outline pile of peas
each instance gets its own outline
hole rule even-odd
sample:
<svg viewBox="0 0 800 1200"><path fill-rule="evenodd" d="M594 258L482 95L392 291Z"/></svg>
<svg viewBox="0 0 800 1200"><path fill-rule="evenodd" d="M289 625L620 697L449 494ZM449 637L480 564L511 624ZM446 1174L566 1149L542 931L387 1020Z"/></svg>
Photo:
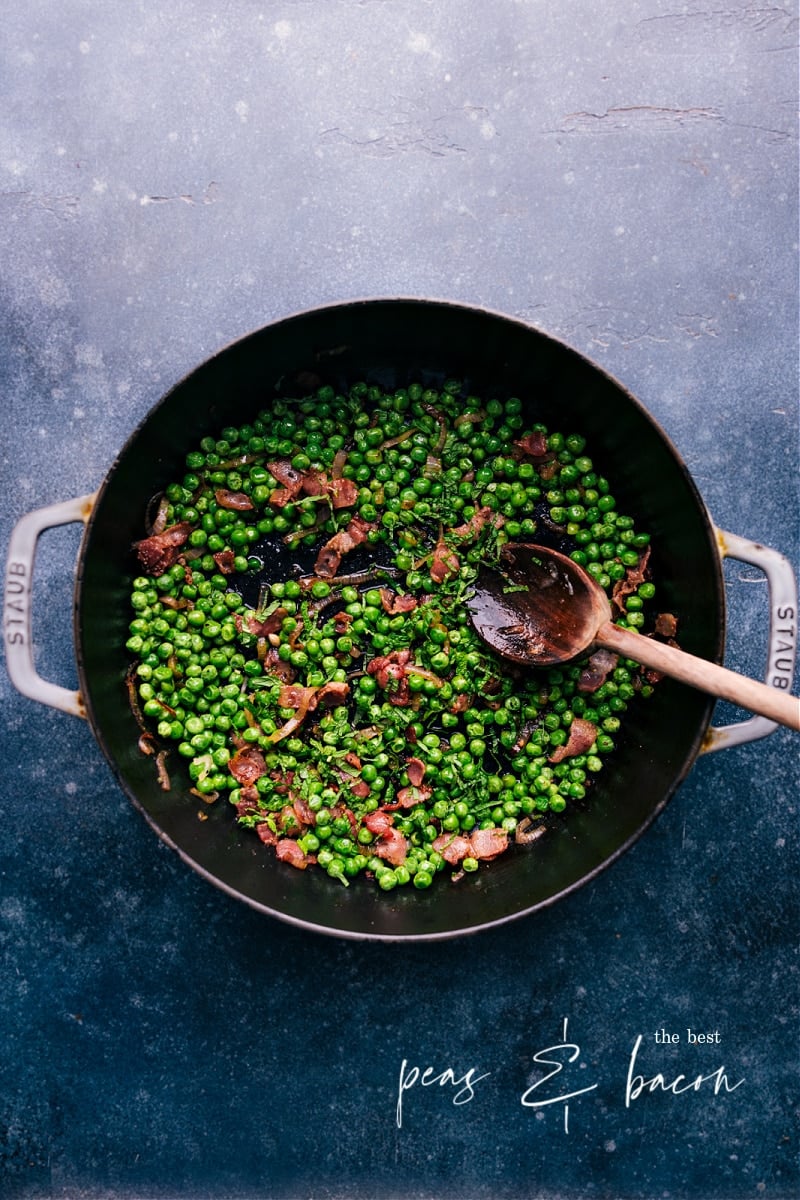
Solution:
<svg viewBox="0 0 800 1200"><path fill-rule="evenodd" d="M444 834L468 836L475 829L498 828L509 834L583 799L614 745L628 703L652 690L636 663L622 659L593 693L578 689L583 664L526 672L509 669L472 630L464 605L481 563L496 562L502 543L513 539L557 542L608 591L639 565L649 537L618 509L608 481L596 472L582 438L523 424L520 399L480 399L449 380L438 390L415 384L392 392L360 382L343 395L326 385L305 399L281 399L248 424L205 439L186 457L186 473L164 491L163 517L168 527L185 521L193 527L178 559L159 577L141 574L133 580L129 640L141 711L156 738L186 761L193 790L210 802L223 795L238 806L243 788L228 768L233 756L249 744L260 750L268 770L257 779L258 810L239 817L246 826L266 823L279 838L293 832L300 850L341 883L367 871L385 891L407 883L426 889L439 873L453 870L432 844ZM264 656L264 640L248 630L248 618L266 616L284 610L269 649L303 687L347 682L347 703L315 709L291 735L275 737L297 713L279 704L282 682ZM269 501L280 486L267 464L288 461L296 472L336 472L356 485L355 504L338 510L324 497L301 494L281 508ZM394 826L408 841L406 861L393 866L374 852L377 840L363 818L391 803L410 782L406 766L412 756L424 764L425 799L392 812ZM317 549L356 516L370 524L365 545L343 559L338 575L346 579L367 556L367 567L350 583L313 575ZM373 659L410 649L409 704L395 704L367 667ZM269 548L277 546L312 566L264 585L255 605L242 597L275 562ZM656 588L646 580L626 597L620 624L644 630ZM578 716L596 726L596 740L587 752L552 762ZM458 569L439 584L430 576L431 555L443 539L458 554ZM285 779L313 815L313 824L287 829ZM533 432L546 437L547 461L514 451L513 443ZM413 611L393 614L384 605L383 589L418 599ZM470 535L453 535L484 507L501 516ZM252 506L240 512L217 503L219 488L248 496ZM222 572L215 555L232 551L234 571ZM454 870L475 872L480 862L469 854Z"/></svg>

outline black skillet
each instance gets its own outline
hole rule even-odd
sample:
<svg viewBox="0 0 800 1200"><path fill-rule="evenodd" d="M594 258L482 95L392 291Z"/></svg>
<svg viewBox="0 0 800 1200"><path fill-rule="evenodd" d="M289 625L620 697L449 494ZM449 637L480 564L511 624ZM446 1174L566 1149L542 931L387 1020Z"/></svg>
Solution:
<svg viewBox="0 0 800 1200"><path fill-rule="evenodd" d="M520 396L527 420L585 436L597 469L612 480L618 505L653 535L652 563L662 608L679 615L681 644L691 653L719 662L723 655L725 615L719 536L680 456L639 402L599 368L568 347L518 321L479 309L446 302L391 299L353 302L316 309L275 322L238 341L201 365L167 394L128 440L96 495L79 556L76 589L75 634L81 698L96 737L121 785L158 834L209 881L259 910L307 928L348 937L391 939L434 939L469 932L531 912L587 882L641 836L668 801L708 740L713 700L668 679L661 682L652 700L629 709L617 754L583 804L556 819L533 845L514 850L454 885L443 879L425 893L400 888L387 895L362 878L346 889L319 870L298 871L277 861L250 831L238 828L228 805L203 806L192 794L181 764L170 760L172 790L161 790L153 762L137 749L139 733L126 693L128 602L131 579L138 572L130 545L141 536L148 502L173 478L183 475L185 454L204 436L246 421L283 391L295 394L325 381L341 389L362 378L392 388L417 380L433 387L449 377L464 379L471 393Z"/></svg>

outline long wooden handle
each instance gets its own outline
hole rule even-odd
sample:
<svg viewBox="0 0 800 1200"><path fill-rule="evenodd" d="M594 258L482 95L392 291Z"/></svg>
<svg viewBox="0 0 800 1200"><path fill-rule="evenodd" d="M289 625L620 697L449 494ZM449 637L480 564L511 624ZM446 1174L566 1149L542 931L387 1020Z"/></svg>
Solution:
<svg viewBox="0 0 800 1200"><path fill-rule="evenodd" d="M685 652L677 648L623 628L605 621L597 631L597 644L714 696L729 700L792 729L800 731L800 699L777 689Z"/></svg>

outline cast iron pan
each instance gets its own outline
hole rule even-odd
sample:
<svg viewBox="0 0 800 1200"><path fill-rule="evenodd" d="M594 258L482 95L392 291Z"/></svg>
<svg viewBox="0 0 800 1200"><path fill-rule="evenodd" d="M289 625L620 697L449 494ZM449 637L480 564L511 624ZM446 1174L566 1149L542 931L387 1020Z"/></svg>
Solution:
<svg viewBox="0 0 800 1200"><path fill-rule="evenodd" d="M163 398L125 445L102 486L84 538L78 569L75 630L80 685L95 734L122 786L159 835L209 881L261 911L308 928L349 937L432 939L468 932L516 917L551 903L593 877L637 839L660 812L695 760L707 731L713 702L699 693L664 679L651 700L629 709L616 756L581 806L574 806L530 847L516 848L455 885L441 878L426 892L398 888L388 895L361 878L345 888L319 870L300 871L277 861L252 832L237 827L231 807L221 803L208 808L188 793L189 781L176 753L170 756L171 792L159 787L153 762L137 750L139 731L130 710L125 686L129 583L139 571L130 544L143 535L144 514L151 497L184 471L184 455L205 435L245 422L284 390L294 394L321 381L342 388L362 378L391 388L417 381L434 386L450 376L463 379L475 394L521 397L526 420L585 435L597 470L610 479L621 508L653 535L652 564L662 609L679 615L681 645L690 652L720 662L724 641L724 593L713 525L683 462L660 428L636 400L603 371L561 343L511 318L454 303L400 299L353 302L314 310L276 322L236 342L192 372Z"/></svg>

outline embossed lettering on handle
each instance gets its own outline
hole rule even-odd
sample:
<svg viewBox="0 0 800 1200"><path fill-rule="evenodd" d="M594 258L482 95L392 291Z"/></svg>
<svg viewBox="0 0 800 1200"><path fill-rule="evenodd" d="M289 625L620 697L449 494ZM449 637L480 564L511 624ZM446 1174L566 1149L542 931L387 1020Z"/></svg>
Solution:
<svg viewBox="0 0 800 1200"><path fill-rule="evenodd" d="M81 694L43 679L37 673L33 656L32 631L32 592L35 555L38 538L46 529L76 522L86 522L91 514L95 498L94 493L33 511L22 517L12 531L5 574L3 628L7 671L12 683L23 695L74 715L86 717L85 707Z"/></svg>
<svg viewBox="0 0 800 1200"><path fill-rule="evenodd" d="M769 589L769 611L768 654L765 682L788 695L793 683L797 655L798 609L798 589L791 565L779 552L739 536L717 529L716 534L720 555L750 564L764 573ZM749 742L771 734L779 726L767 717L756 716L744 721L709 729L702 752L707 752Z"/></svg>

